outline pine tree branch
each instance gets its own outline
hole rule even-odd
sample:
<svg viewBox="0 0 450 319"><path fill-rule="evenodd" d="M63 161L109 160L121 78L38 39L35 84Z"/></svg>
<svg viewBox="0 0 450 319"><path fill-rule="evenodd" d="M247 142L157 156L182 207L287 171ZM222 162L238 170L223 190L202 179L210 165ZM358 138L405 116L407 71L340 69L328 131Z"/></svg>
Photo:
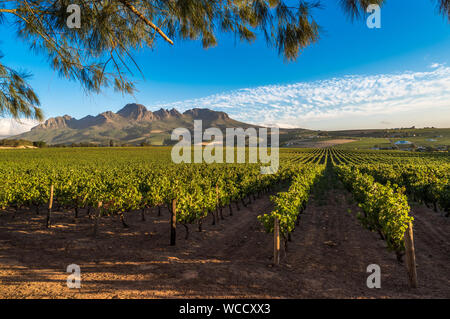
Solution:
<svg viewBox="0 0 450 319"><path fill-rule="evenodd" d="M126 7L130 10L142 20L149 26L152 28L159 34L168 42L173 45L174 44L172 40L157 26L152 22L149 20L131 4L126 0L117 0L120 2Z"/></svg>

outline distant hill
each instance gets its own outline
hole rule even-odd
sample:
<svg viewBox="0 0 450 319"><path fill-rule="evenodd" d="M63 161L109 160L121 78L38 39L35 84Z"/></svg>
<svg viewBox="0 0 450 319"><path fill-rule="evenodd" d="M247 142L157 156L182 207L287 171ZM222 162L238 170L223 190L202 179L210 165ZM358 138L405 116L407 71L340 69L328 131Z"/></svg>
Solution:
<svg viewBox="0 0 450 319"><path fill-rule="evenodd" d="M205 109L194 108L181 113L175 109L168 110L162 109L154 112L150 111L142 104L128 104L116 113L109 111L94 116L90 115L80 119L76 119L68 115L48 119L45 123L35 126L28 132L12 137L16 139L22 139L32 141L43 141L49 144L91 143L105 145L114 144L121 145L125 144L134 145L144 144L162 145L170 140L170 135L173 129L181 127L193 130L194 120L203 120L203 129L210 127L216 127L220 129L240 127L245 128L258 126L240 122L230 118L226 113Z"/></svg>

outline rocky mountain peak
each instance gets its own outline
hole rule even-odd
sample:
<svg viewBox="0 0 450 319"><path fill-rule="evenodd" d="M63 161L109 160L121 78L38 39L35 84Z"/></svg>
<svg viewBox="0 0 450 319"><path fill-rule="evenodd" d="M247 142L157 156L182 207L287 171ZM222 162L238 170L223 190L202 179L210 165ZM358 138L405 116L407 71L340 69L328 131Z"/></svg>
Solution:
<svg viewBox="0 0 450 319"><path fill-rule="evenodd" d="M172 117L180 118L182 115L180 112L173 108L174 109L169 110L161 108L160 110L156 111L153 113L156 118L160 120L163 120Z"/></svg>
<svg viewBox="0 0 450 319"><path fill-rule="evenodd" d="M74 119L72 117L68 115L63 115L65 116L62 116L51 118L47 120L43 123L31 129L58 129L68 127L69 123Z"/></svg>
<svg viewBox="0 0 450 319"><path fill-rule="evenodd" d="M183 115L188 115L192 117L193 119L210 120L208 121L215 120L219 120L217 119L225 120L229 119L229 116L225 112L215 111L209 109L203 108L193 108L195 109L188 110L183 113Z"/></svg>
<svg viewBox="0 0 450 319"><path fill-rule="evenodd" d="M204 120L206 125L214 127L224 127L227 125L233 127L241 124L229 118L227 114L223 112L218 112L208 109L197 108L180 113L176 108L168 109L162 108L154 112L150 111L142 104L131 103L126 105L116 113L111 111L106 111L95 116L89 115L79 119L75 119L68 115L51 118L39 125L33 128L32 132L24 133L20 136L31 140L38 138L44 140L49 143L63 143L80 142L96 140L96 141L114 139L119 135L125 140L131 140L133 144L139 143L148 139L150 133L159 134L166 134L177 127L186 127L190 128L193 124L193 120ZM63 130L65 134L55 134L54 130ZM39 135L35 134L35 130L39 130Z"/></svg>

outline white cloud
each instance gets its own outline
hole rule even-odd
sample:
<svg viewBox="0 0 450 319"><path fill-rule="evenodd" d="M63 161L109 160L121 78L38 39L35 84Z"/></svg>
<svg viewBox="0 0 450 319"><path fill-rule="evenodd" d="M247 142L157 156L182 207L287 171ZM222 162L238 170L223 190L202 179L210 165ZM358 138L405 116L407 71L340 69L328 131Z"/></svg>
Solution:
<svg viewBox="0 0 450 319"><path fill-rule="evenodd" d="M434 69L437 68L444 66L442 65L444 64L436 63L432 63L431 65L430 63L430 68Z"/></svg>
<svg viewBox="0 0 450 319"><path fill-rule="evenodd" d="M39 122L34 120L26 119L21 119L18 121L13 119L7 118L0 118L0 137L5 137L17 135L28 131L33 127L39 124Z"/></svg>
<svg viewBox="0 0 450 319"><path fill-rule="evenodd" d="M409 72L364 76L356 75L311 82L303 82L286 85L274 85L242 89L213 95L202 98L158 105L153 107L176 108L182 111L196 107L225 111L234 119L256 124L273 123L286 127L303 127L319 129L339 129L363 127L385 127L388 122L395 126L400 126L408 124L419 126L445 126L450 127L450 68L439 64L433 64L433 70L425 72Z"/></svg>

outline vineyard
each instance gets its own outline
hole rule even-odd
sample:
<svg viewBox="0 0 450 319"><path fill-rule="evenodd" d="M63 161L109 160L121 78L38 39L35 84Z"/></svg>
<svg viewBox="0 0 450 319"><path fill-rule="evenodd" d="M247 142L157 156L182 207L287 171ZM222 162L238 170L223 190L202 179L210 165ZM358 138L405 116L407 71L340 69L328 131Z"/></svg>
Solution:
<svg viewBox="0 0 450 319"><path fill-rule="evenodd" d="M351 151L333 148L313 149L281 149L279 170L274 174L260 175L260 164L172 164L169 148L81 148L0 151L0 297L102 297L195 297L199 296L240 297L450 297L450 248L450 159L447 153L418 153L395 151ZM408 259L407 232L414 229L419 286L414 290L409 286L405 269ZM79 292L64 289L65 266L78 263L87 272L84 286ZM371 290L365 286L366 267L372 263L381 264L383 289ZM277 262L273 261L274 239L278 236L282 243L277 249Z"/></svg>

